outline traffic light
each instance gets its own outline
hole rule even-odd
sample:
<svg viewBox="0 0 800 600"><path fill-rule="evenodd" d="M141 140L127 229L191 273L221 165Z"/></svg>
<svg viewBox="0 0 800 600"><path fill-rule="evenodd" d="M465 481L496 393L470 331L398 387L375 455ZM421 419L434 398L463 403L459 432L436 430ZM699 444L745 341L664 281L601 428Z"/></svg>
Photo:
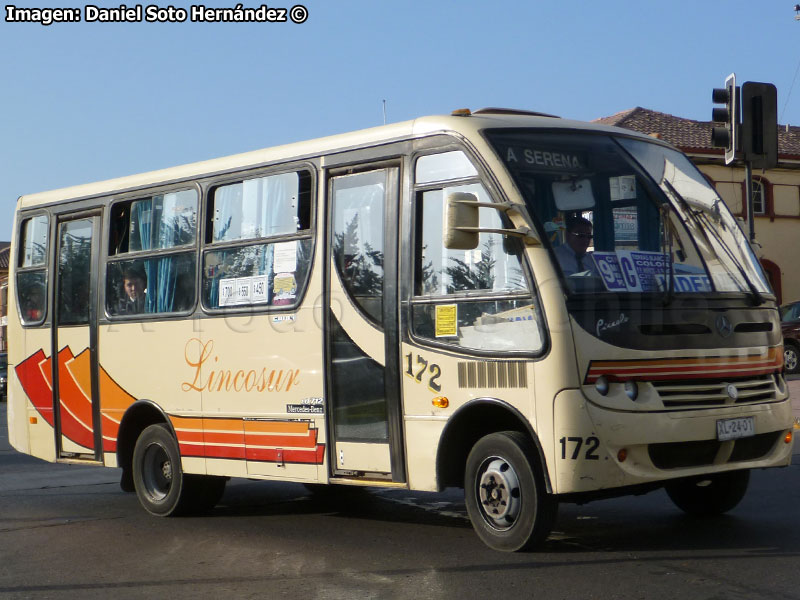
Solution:
<svg viewBox="0 0 800 600"><path fill-rule="evenodd" d="M712 146L725 148L725 161L727 165L735 160L738 148L740 123L739 114L739 89L736 85L735 74L730 74L726 80L724 88L714 88L712 95L713 103L724 104L724 107L714 107L712 113L712 122L724 123L724 127L712 127Z"/></svg>
<svg viewBox="0 0 800 600"><path fill-rule="evenodd" d="M741 91L741 106L742 116L741 139L742 152L745 159L752 162L752 166L756 168L769 169L777 166L778 141L777 136L777 91L774 84L754 82L744 82Z"/></svg>

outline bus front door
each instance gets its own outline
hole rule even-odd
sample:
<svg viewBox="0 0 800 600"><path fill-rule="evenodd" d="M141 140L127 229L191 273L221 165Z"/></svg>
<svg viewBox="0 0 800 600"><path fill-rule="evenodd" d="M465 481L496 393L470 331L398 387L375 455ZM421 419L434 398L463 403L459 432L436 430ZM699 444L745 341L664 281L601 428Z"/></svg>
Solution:
<svg viewBox="0 0 800 600"><path fill-rule="evenodd" d="M328 248L326 287L327 326L326 331L327 364L328 368L327 389L332 475L337 476L391 479L398 482L405 481L402 443L398 364L397 323L397 258L399 167L367 169L354 173L332 176L329 181Z"/></svg>
<svg viewBox="0 0 800 600"><path fill-rule="evenodd" d="M84 213L59 219L57 226L57 255L53 334L53 353L58 359L52 361L52 374L54 401L57 457L63 459L102 460L102 437L98 399L97 344L97 274L100 213Z"/></svg>

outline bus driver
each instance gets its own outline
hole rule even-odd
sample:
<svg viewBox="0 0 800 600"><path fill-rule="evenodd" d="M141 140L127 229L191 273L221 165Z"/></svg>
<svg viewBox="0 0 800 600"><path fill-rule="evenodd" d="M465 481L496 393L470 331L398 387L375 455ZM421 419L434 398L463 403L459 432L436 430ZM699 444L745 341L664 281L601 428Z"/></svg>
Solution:
<svg viewBox="0 0 800 600"><path fill-rule="evenodd" d="M593 226L591 221L583 217L576 216L566 219L566 242L557 247L554 251L563 272L567 276L593 269L592 261L587 250L592 241Z"/></svg>

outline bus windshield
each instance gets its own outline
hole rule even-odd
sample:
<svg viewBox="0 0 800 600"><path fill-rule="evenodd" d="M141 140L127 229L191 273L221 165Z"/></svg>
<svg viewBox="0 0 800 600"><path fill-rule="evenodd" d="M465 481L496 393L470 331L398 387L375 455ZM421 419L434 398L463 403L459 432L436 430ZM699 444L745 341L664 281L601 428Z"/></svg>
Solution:
<svg viewBox="0 0 800 600"><path fill-rule="evenodd" d="M488 137L520 189L532 215L546 235L570 293L698 293L731 292L752 294L758 299L770 289L761 268L737 222L713 188L683 154L660 144L620 137L575 133L539 133L523 130L488 131Z"/></svg>

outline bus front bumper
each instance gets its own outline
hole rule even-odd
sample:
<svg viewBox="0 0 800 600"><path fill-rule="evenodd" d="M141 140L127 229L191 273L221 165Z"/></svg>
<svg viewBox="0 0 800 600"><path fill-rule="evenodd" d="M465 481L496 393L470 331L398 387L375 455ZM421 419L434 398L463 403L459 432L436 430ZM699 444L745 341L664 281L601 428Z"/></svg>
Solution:
<svg viewBox="0 0 800 600"><path fill-rule="evenodd" d="M770 403L710 409L654 412L628 412L602 408L588 401L580 390L564 390L555 399L551 479L557 494L584 492L655 483L669 479L743 469L787 466L791 463L793 418L789 399ZM723 441L718 440L718 421L731 420L747 424L744 437Z"/></svg>

